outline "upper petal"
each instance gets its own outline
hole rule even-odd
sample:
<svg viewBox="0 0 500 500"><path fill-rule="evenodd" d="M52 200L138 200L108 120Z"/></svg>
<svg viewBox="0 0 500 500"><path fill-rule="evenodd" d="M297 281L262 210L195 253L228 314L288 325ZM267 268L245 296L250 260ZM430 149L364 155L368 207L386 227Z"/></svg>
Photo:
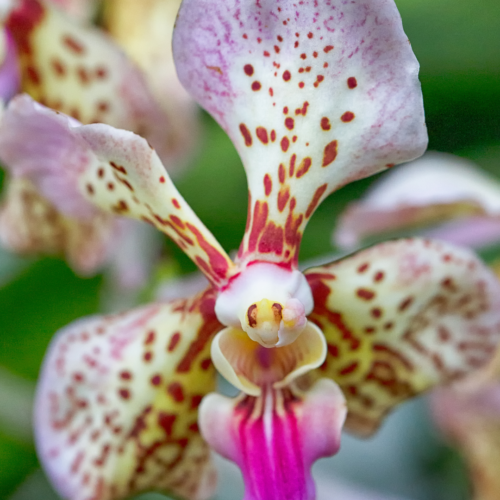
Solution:
<svg viewBox="0 0 500 500"><path fill-rule="evenodd" d="M174 54L180 79L196 100L216 118L234 142L242 158L247 174L250 193L248 228L243 244L241 257L251 259L256 253L267 260L294 262L297 258L299 241L306 223L320 201L342 185L422 154L427 143L420 86L417 77L418 65L402 27L400 17L393 0L369 0L316 2L309 0L297 3L266 0L239 1L183 0L174 32Z"/></svg>
<svg viewBox="0 0 500 500"><path fill-rule="evenodd" d="M63 329L53 342L44 363L36 398L34 421L37 447L46 470L61 495L70 500L112 500L124 498L143 490L160 489L188 499L207 499L212 495L215 479L208 448L198 433L197 418L198 406L203 396L215 388L215 373L210 360L210 340L220 326L213 312L213 293L209 291L192 299L147 306L125 313L109 316L83 319Z"/></svg>
<svg viewBox="0 0 500 500"><path fill-rule="evenodd" d="M341 247L352 248L358 245L362 239L382 233L440 223L448 219L467 219L474 216L481 216L483 231L479 234L476 220L468 224L463 221L433 232L432 236L437 238L451 240L467 245L477 245L489 239L498 239L500 235L500 223L496 219L500 214L500 184L497 180L481 171L472 163L456 156L433 152L414 162L397 168L383 177L372 187L361 201L351 203L344 214L340 217L334 236L335 242Z"/></svg>
<svg viewBox="0 0 500 500"><path fill-rule="evenodd" d="M221 284L227 279L233 264L225 252L183 199L173 184L155 151L146 140L132 133L102 124L80 126L73 120L35 103L25 94L11 101L0 126L0 157L14 176L29 178L44 195L64 213L71 213L80 218L98 207L105 212L136 218L150 223L171 237L195 262L213 283Z"/></svg>
<svg viewBox="0 0 500 500"><path fill-rule="evenodd" d="M160 152L164 152L171 128L171 123L156 101L140 71L105 34L94 28L80 24L43 0L19 0L11 11L5 23L12 34L17 45L22 76L22 90L29 93L34 99L53 109L61 111L85 123L101 122L140 133L145 136Z"/></svg>
<svg viewBox="0 0 500 500"><path fill-rule="evenodd" d="M318 377L329 375L341 386L348 401L349 414L347 423L348 429L364 434L372 432L391 408L403 400L431 387L458 378L488 362L500 337L500 283L491 271L469 251L440 242L412 239L381 244L335 263L306 271L306 276L311 286L316 305L310 317L324 332L328 346L327 360L317 373Z"/></svg>

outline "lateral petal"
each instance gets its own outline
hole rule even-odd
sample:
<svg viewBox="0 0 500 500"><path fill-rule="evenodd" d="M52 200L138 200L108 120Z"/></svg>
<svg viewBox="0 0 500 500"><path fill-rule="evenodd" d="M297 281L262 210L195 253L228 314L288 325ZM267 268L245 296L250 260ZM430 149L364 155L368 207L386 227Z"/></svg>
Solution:
<svg viewBox="0 0 500 500"><path fill-rule="evenodd" d="M296 264L300 240L306 223L319 203L330 193L347 183L419 156L424 152L427 142L420 85L417 78L418 64L402 28L400 17L393 0L320 1L308 0L296 3L273 0L255 0L243 3L237 0L183 0L174 32L174 56L180 80L199 103L209 111L229 135L238 149L247 173L250 195L248 225L240 255L240 259L261 259Z"/></svg>
<svg viewBox="0 0 500 500"><path fill-rule="evenodd" d="M300 391L296 387L279 390L268 390L259 397L248 396L243 394L233 400L213 393L205 398L200 408L200 426L202 434L210 445L221 454L234 462L241 468L245 484L245 500L314 500L315 489L310 470L312 464L319 458L334 455L340 447L340 435L346 412L345 400L337 385L330 380L324 379L319 381L308 391Z"/></svg>
<svg viewBox="0 0 500 500"><path fill-rule="evenodd" d="M20 86L20 73L17 61L17 53L15 45L10 34L5 29L1 29L0 34L0 99L5 102L12 98L19 90Z"/></svg>
<svg viewBox="0 0 500 500"><path fill-rule="evenodd" d="M481 171L471 162L451 155L433 152L414 162L397 168L385 176L373 186L362 200L350 204L345 212L341 215L334 234L335 243L344 248L355 248L365 238L386 232L419 228L455 219L454 223L431 231L432 237L470 246L477 246L500 238L500 183L492 177Z"/></svg>
<svg viewBox="0 0 500 500"><path fill-rule="evenodd" d="M319 377L329 376L339 384L347 398L349 411L346 428L360 434L369 434L377 428L385 414L398 403L436 385L452 381L487 363L491 357L500 337L500 283L491 271L470 251L441 242L417 239L409 239L380 244L337 262L306 271L306 276L311 286L315 307L310 317L324 332L328 346L327 362L315 373Z"/></svg>
<svg viewBox="0 0 500 500"><path fill-rule="evenodd" d="M14 177L25 177L31 180L47 199L64 213L82 218L88 217L98 209L105 212L139 219L150 223L169 236L187 253L213 283L219 285L227 279L233 266L232 262L213 236L197 217L174 186L158 156L146 140L132 133L102 124L81 126L70 118L52 111L34 102L24 94L12 100L7 109L0 126L0 157Z"/></svg>
<svg viewBox="0 0 500 500"><path fill-rule="evenodd" d="M208 499L213 492L215 478L208 447L199 435L197 421L198 405L205 394L215 388L215 371L210 359L210 339L221 326L213 313L213 292L209 290L191 299L146 306L129 312L110 316L83 319L63 329L54 340L44 363L36 398L34 421L38 452L48 474L61 495L70 500L112 500L125 498L142 491L154 489L169 492L187 499Z"/></svg>

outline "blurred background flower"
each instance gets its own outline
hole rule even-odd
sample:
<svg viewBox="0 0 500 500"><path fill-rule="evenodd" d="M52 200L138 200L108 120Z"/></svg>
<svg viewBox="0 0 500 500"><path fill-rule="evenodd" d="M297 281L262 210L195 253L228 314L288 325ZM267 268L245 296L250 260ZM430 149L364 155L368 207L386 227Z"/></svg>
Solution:
<svg viewBox="0 0 500 500"><path fill-rule="evenodd" d="M463 0L396 0L406 32L421 64L420 78L422 82L431 150L451 153L471 160L495 177L500 177L500 6L497 0L480 0L474 3ZM18 500L53 500L57 498L40 472L32 444L29 426L31 395L45 349L54 332L75 319L102 310L101 292L105 283L103 275L81 280L60 258L48 258L22 260L2 250L0 254L0 409L0 497ZM405 405L391 416L375 438L363 441L347 436L343 436L342 453L337 457L319 462L314 468L320 484L321 500L335 497L357 499L333 486L334 477L356 484L358 488L379 491L382 500L396 496L401 500L464 500L471 497L465 466L457 452L434 428L424 401L415 401ZM189 169L176 183L183 196L227 250L236 249L244 231L247 198L245 176L237 155L228 138L207 115L202 115L202 143L196 150ZM338 216L348 203L360 197L377 178L370 178L348 186L325 201L309 223L301 247L301 260L312 259L335 251L330 242L332 228ZM161 276L178 277L194 270L194 266L173 243L163 239L161 253L171 255L158 272ZM242 488L237 473L227 471L220 483L219 500L239 498ZM108 12L98 5L93 18L110 26L111 2ZM92 2L60 2L74 5L84 17ZM490 247L481 254L488 260L500 255L499 247ZM140 499L157 500L165 497L144 494ZM125 47L132 59L134 49Z"/></svg>

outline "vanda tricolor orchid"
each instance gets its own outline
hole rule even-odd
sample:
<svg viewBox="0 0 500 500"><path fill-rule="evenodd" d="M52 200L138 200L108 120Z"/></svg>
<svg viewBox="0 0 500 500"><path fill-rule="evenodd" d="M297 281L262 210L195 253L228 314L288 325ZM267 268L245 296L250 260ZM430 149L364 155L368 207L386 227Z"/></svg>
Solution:
<svg viewBox="0 0 500 500"><path fill-rule="evenodd" d="M242 467L247 499L309 500L316 497L309 467L317 458L337 453L344 419L349 430L369 435L394 405L434 385L457 378L487 361L500 333L500 283L469 251L432 241L404 240L383 244L335 263L301 273L296 268L303 229L319 203L339 186L422 154L427 141L416 62L392 0L285 1L183 0L174 34L174 54L180 79L198 102L214 115L235 143L246 169L250 194L248 224L237 258L233 262L175 189L154 150L139 136L101 124L79 125L22 97L12 100L3 120L11 135L0 143L0 154L13 153L12 161L31 164L49 190L64 186L58 193L63 203L93 203L102 210L146 220L175 240L211 282L209 288L190 299L154 304L121 314L80 320L59 332L46 358L36 399L35 425L38 450L48 473L63 496L75 500L123 498L142 490L157 489L190 499L210 498L215 477L209 455L209 445ZM214 366L242 392L235 400L210 393L216 388ZM52 159L51 168L37 170L33 159L42 138Z"/></svg>
<svg viewBox="0 0 500 500"><path fill-rule="evenodd" d="M196 130L184 135L178 133L177 114L189 116L184 123L193 123L193 104L186 99L179 101L176 95L169 95L169 90L176 90L180 85L171 68L172 62L157 61L156 69L160 73L169 73L163 78L166 94L162 102L155 96L147 78L107 35L97 29L79 22L50 4L54 3L85 18L94 2L53 2L38 0L11 0L4 5L3 33L9 43L1 74L10 85L2 85L2 96L7 99L15 92L21 70L20 88L40 102L57 111L62 111L84 123L101 122L141 133L156 148L165 166L171 173L179 170L192 148ZM92 274L102 267L115 252L124 232L141 232L136 223L126 222L99 210L91 204L63 205L38 175L32 175L24 165L18 165L8 155L0 157L10 174L0 218L0 237L4 245L15 252L26 254L63 254L74 269L81 274ZM173 25L176 12L158 22L160 27ZM176 101L175 112L162 105L170 98ZM52 155L39 155L43 158Z"/></svg>

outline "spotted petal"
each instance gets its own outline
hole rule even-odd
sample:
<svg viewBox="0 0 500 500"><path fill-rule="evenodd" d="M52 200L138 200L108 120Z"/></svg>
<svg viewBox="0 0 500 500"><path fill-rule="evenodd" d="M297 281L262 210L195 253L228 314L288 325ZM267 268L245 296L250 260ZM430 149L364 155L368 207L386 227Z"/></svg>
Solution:
<svg viewBox="0 0 500 500"><path fill-rule="evenodd" d="M334 235L335 243L344 248L354 248L365 238L386 232L418 228L452 219L456 221L427 232L430 236L463 245L479 247L500 239L500 182L482 172L472 163L458 157L440 153L431 153L412 163L398 168L385 176L373 186L363 200L351 204L340 218Z"/></svg>
<svg viewBox="0 0 500 500"><path fill-rule="evenodd" d="M85 123L102 122L142 134L169 160L168 143L171 126L166 114L162 112L140 72L107 36L96 29L79 24L43 0L18 0L6 21L6 25L14 37L17 46L22 75L22 89L38 101L53 109L61 111Z"/></svg>
<svg viewBox="0 0 500 500"><path fill-rule="evenodd" d="M8 183L0 214L0 239L4 247L18 254L31 255L35 254L64 256L69 265L80 275L90 275L100 268L117 248L116 242L122 238L124 228L120 221L106 213L96 212L90 218L83 220L63 215L39 193L31 182L25 179L13 179Z"/></svg>
<svg viewBox="0 0 500 500"><path fill-rule="evenodd" d="M328 354L325 364L316 372L318 377L330 376L341 386L348 401L349 412L346 426L351 430L365 435L376 429L385 413L401 401L433 386L456 379L481 366L489 360L500 337L500 283L490 270L477 259L470 251L439 242L415 239L384 243L332 264L309 270L306 275L313 292L315 307L310 317L324 332L328 345Z"/></svg>
<svg viewBox="0 0 500 500"><path fill-rule="evenodd" d="M231 137L241 156L247 173L250 194L248 226L239 258L251 260L259 258L296 264L300 239L306 223L321 200L344 184L421 155L427 143L420 86L417 77L418 65L402 27L400 17L393 0L322 1L282 2L275 0L253 0L246 2L235 0L183 0L174 32L174 55L180 79L197 101L211 113Z"/></svg>
<svg viewBox="0 0 500 500"><path fill-rule="evenodd" d="M83 218L88 217L97 207L105 212L140 219L150 223L174 239L196 263L212 282L220 284L226 279L233 264L224 251L183 199L171 181L157 154L145 140L135 134L102 124L81 126L70 119L33 102L29 97L24 95L16 98L10 103L0 126L0 157L14 176L28 178L61 212Z"/></svg>
<svg viewBox="0 0 500 500"><path fill-rule="evenodd" d="M215 388L215 371L210 359L210 339L221 326L213 314L213 293L208 291L192 299L146 306L124 314L83 319L63 329L52 343L43 367L36 398L34 421L38 451L47 472L61 495L70 500L112 500L125 498L140 491L154 489L169 492L187 499L208 499L213 492L215 478L207 446L199 435L197 423L198 406L203 396Z"/></svg>

